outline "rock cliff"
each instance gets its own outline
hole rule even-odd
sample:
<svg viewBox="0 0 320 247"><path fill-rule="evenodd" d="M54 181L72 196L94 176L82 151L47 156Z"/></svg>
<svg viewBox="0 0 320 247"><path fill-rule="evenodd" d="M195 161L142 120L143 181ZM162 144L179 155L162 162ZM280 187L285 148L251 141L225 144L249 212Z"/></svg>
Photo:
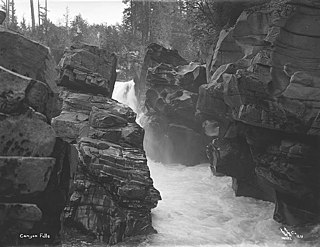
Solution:
<svg viewBox="0 0 320 247"><path fill-rule="evenodd" d="M275 202L274 220L284 224L296 226L320 221L319 152L319 75L320 52L319 41L320 34L319 23L320 10L318 1L296 0L282 10L273 10L267 7L243 11L235 26L221 31L219 40L212 50L207 69L208 84L200 85L197 114L207 121L220 127L217 135L206 149L214 174L232 176L233 186L237 196L249 196Z"/></svg>
<svg viewBox="0 0 320 247"><path fill-rule="evenodd" d="M181 57L176 50L169 50L156 44L149 44L139 79L136 83L137 93L139 100L144 107L144 111L146 118L143 124L146 132L145 145L146 150L149 157L158 161L169 163L181 163L187 165L195 165L206 160L204 145L207 141L203 133L201 124L195 116L196 105L198 97L198 90L199 86L206 83L206 76L205 67L196 63L189 63Z"/></svg>
<svg viewBox="0 0 320 247"><path fill-rule="evenodd" d="M49 49L16 33L0 28L0 163L0 244L20 244L51 243L57 241L61 228L61 218L65 204L68 199L75 164L71 158L72 146L57 137L53 128L50 124L51 118L60 114L57 88L55 80L56 76L55 65Z"/></svg>
<svg viewBox="0 0 320 247"><path fill-rule="evenodd" d="M76 173L74 189L69 205L66 209L66 222L70 225L77 226L95 235L98 239L110 244L118 243L128 237L156 232L153 228L151 222L151 209L157 206L157 202L161 199L160 194L153 186L143 146L144 131L135 121L136 115L130 108L114 100L110 99L116 78L116 59L115 55L97 47L78 43L72 46L64 55L59 65L60 75L58 84L61 98L63 102L61 114L52 120L52 124L58 136L70 143L77 149L80 159Z"/></svg>
<svg viewBox="0 0 320 247"><path fill-rule="evenodd" d="M0 244L43 244L59 242L63 216L65 225L76 227L92 234L98 239L110 244L114 244L132 236L156 233L151 223L151 209L157 206L157 202L161 199L159 192L154 188L143 147L144 130L135 122L136 114L128 107L110 99L116 78L116 67L117 59L115 55L97 47L85 44L77 43L65 52L57 70L49 49L18 34L4 29L0 28Z"/></svg>

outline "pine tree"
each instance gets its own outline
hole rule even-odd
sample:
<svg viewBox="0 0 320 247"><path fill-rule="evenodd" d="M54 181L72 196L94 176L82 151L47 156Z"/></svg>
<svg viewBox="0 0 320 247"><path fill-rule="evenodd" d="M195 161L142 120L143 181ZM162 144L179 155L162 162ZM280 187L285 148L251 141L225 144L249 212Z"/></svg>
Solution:
<svg viewBox="0 0 320 247"><path fill-rule="evenodd" d="M15 4L14 0L11 0L10 5L11 9L11 13L10 20L9 28L13 30L18 30L18 23L16 13Z"/></svg>
<svg viewBox="0 0 320 247"><path fill-rule="evenodd" d="M70 20L70 14L69 7L66 7L66 11L64 15L63 14L64 17L65 23L65 27L68 31L69 30Z"/></svg>
<svg viewBox="0 0 320 247"><path fill-rule="evenodd" d="M152 17L151 24L151 41L162 45L168 48L172 47L172 28L173 20L174 6L175 2L158 1L153 3Z"/></svg>
<svg viewBox="0 0 320 247"><path fill-rule="evenodd" d="M127 4L127 8L125 8L124 13L123 24L126 29L130 31L132 36L139 41L142 45L146 44L150 42L150 29L151 17L152 7L154 3L148 0L132 1L134 0L123 0L123 3Z"/></svg>
<svg viewBox="0 0 320 247"><path fill-rule="evenodd" d="M23 17L20 23L20 28L22 32L22 33L26 33L27 31L27 29L26 20L24 16Z"/></svg>

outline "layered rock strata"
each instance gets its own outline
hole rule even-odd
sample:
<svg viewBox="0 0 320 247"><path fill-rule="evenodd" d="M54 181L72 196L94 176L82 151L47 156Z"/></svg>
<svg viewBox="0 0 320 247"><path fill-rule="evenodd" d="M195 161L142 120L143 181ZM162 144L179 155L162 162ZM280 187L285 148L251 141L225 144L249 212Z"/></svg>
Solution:
<svg viewBox="0 0 320 247"><path fill-rule="evenodd" d="M237 195L254 197L275 202L274 220L287 225L301 225L320 221L319 152L319 134L318 127L319 109L318 105L319 97L318 91L319 75L318 67L319 61L320 14L318 4L314 1L294 1L295 10L288 6L284 15L277 15L272 11L263 8L256 12L244 11L233 28L221 31L219 39L207 68L208 84L200 86L197 113L208 121L216 123L219 127L219 132L207 149L213 173L227 175L233 177L233 187Z"/></svg>
<svg viewBox="0 0 320 247"><path fill-rule="evenodd" d="M74 191L69 205L66 209L66 223L94 234L96 238L109 244L114 244L132 236L149 234L156 232L152 226L150 212L161 198L159 192L154 188L143 147L144 130L135 121L136 115L130 108L114 100L110 99L115 81L116 57L108 52L97 47L78 43L65 53L60 63L60 97L63 101L62 111L60 115L52 120L52 124L59 137L68 142L73 144L77 149L80 160L76 174Z"/></svg>
<svg viewBox="0 0 320 247"><path fill-rule="evenodd" d="M51 118L59 115L59 108L57 87L54 80L57 75L54 69L54 64L49 49L18 34L0 28L0 48L1 52L0 61L0 244L42 244L55 242L59 236L61 228L61 218L65 204L69 197L69 191L72 179L72 175L75 165L71 160L71 146L57 137L54 130L50 124Z"/></svg>
<svg viewBox="0 0 320 247"><path fill-rule="evenodd" d="M205 149L203 148L206 142L201 125L195 117L195 112L199 86L206 83L206 76L205 67L196 63L189 63L185 60L174 50L169 50L156 44L150 44L148 48L143 64L139 81L136 82L137 94L146 117L144 127L146 131L145 146L147 153L149 157L158 161L169 163L180 163L188 165L195 165L205 160Z"/></svg>

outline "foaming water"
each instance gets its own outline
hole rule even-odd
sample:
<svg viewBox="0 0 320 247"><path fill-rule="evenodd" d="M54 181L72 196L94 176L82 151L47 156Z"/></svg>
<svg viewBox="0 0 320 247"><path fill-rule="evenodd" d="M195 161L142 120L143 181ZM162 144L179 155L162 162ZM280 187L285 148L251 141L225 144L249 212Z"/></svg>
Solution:
<svg viewBox="0 0 320 247"><path fill-rule="evenodd" d="M131 81L123 82L116 82L114 88L112 98L126 105L130 106L133 110L134 112L138 112L138 103L137 99L135 95L134 85L135 85L133 80L129 80Z"/></svg>
<svg viewBox="0 0 320 247"><path fill-rule="evenodd" d="M274 205L271 203L243 197L235 197L231 185L231 177L214 177L209 168L209 164L203 164L192 167L188 167L177 164L167 164L158 163L148 160L148 165L156 188L160 191L162 198L157 207L152 210L153 227L159 232L142 239L138 238L121 243L116 246L240 246L274 247L287 246L320 246L316 244L312 245L295 238L291 240L284 240L280 229L280 225L272 219ZM137 101L134 92L134 81L116 83L113 98L137 111Z"/></svg>
<svg viewBox="0 0 320 247"><path fill-rule="evenodd" d="M167 165L149 160L148 163L155 186L161 193L162 199L156 208L152 210L153 220L153 225L158 233L151 236L139 246L262 246L306 246L297 240L287 241L282 239L283 235L279 229L280 225L272 219L274 205L271 203L243 197L235 197L231 185L231 178L227 177L216 177L212 175L208 164L203 164L192 167L188 167L176 164L169 164Z"/></svg>

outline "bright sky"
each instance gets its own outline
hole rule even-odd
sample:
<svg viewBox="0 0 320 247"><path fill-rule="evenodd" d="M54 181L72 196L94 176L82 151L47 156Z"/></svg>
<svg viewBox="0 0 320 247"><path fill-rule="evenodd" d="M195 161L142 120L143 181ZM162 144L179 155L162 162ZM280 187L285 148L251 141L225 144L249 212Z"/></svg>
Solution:
<svg viewBox="0 0 320 247"><path fill-rule="evenodd" d="M48 4L48 17L53 23L58 24L64 24L64 18L63 16L66 12L66 8L69 7L69 14L71 20L80 13L84 19L85 19L91 24L97 24L104 23L111 24L122 23L122 13L125 6L121 0L55 0L47 0ZM22 19L23 15L28 23L31 23L31 19L30 0L15 0L16 10L19 24ZM36 21L37 21L38 0L33 0L35 9ZM45 0L39 0L41 6L44 6Z"/></svg>

